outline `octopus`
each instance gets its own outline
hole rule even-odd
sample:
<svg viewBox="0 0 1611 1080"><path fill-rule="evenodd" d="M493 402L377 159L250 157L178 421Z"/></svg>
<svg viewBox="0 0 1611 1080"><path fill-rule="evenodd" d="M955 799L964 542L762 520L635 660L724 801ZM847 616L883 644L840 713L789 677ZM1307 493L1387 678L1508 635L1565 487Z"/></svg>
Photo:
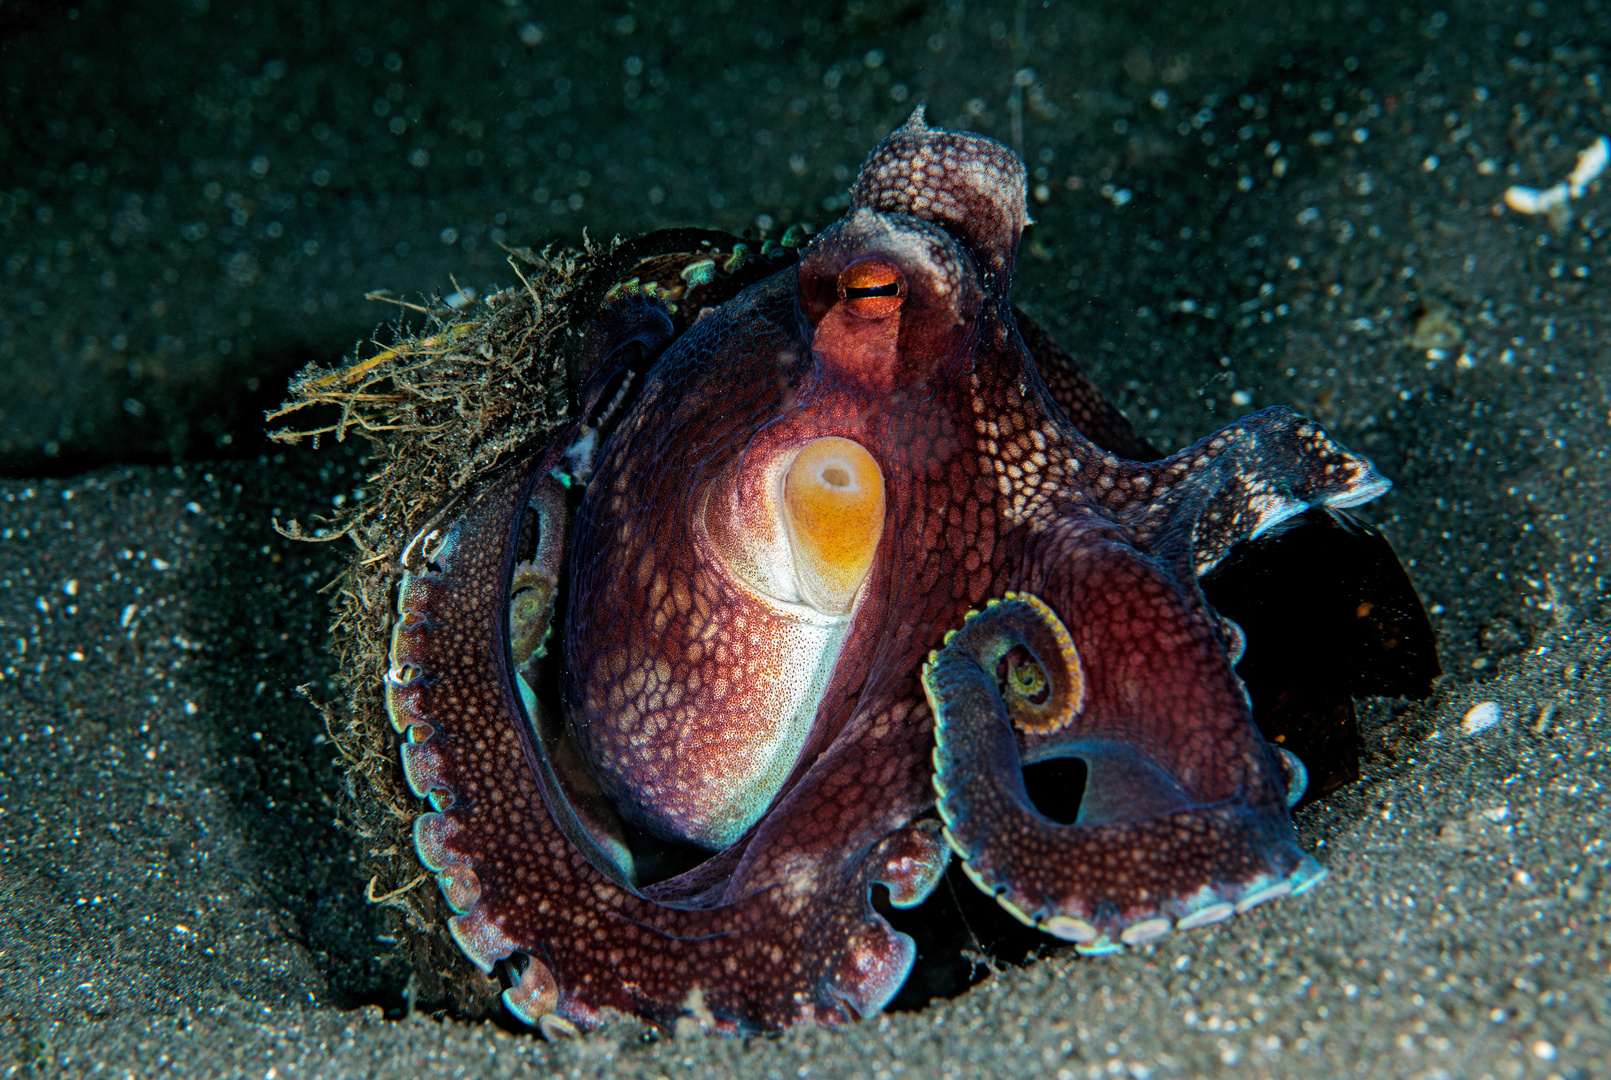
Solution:
<svg viewBox="0 0 1611 1080"><path fill-rule="evenodd" d="M896 910L922 904L952 865L1019 921L1088 955L1142 945L1311 890L1327 872L1298 842L1291 815L1311 771L1283 737L1265 738L1238 668L1248 635L1205 598L1205 580L1300 520L1367 503L1391 486L1368 461L1289 408L1264 408L1174 454L1160 455L1008 295L1026 215L1024 164L1010 149L981 135L930 128L921 110L874 149L854 181L847 215L802 247L767 244L759 254L686 230L631 246L599 283L573 358L577 419L549 443L500 468L407 544L385 688L407 785L431 806L414 820L414 848L453 912L446 926L467 959L502 981L509 1014L553 1037L593 1026L609 1011L736 1032L843 1023L881 1011L906 981L917 950L872 903L878 887ZM1054 811L1026 780L1039 765L1072 762L1084 769L1082 785Z"/></svg>

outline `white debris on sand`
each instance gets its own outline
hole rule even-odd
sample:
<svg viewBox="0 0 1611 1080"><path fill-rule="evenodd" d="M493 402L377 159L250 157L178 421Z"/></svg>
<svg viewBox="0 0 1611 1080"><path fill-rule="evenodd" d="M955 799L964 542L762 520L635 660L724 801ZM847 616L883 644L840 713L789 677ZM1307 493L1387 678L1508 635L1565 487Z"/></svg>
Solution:
<svg viewBox="0 0 1611 1080"><path fill-rule="evenodd" d="M1599 136L1590 147L1579 154L1577 164L1568 178L1571 197L1581 197L1586 186L1603 173L1611 159L1611 144L1605 136Z"/></svg>
<svg viewBox="0 0 1611 1080"><path fill-rule="evenodd" d="M1502 714L1499 706L1496 702L1486 701L1477 704L1467 711L1461 722L1461 733L1468 735L1474 735L1494 726L1500 721Z"/></svg>
<svg viewBox="0 0 1611 1080"><path fill-rule="evenodd" d="M1611 160L1611 142L1601 135L1586 149L1579 153L1576 166L1566 180L1543 190L1519 185L1511 186L1504 194L1504 202L1512 210L1526 214L1547 214L1557 228L1564 228L1571 218L1570 199L1581 197L1587 186L1602 174Z"/></svg>

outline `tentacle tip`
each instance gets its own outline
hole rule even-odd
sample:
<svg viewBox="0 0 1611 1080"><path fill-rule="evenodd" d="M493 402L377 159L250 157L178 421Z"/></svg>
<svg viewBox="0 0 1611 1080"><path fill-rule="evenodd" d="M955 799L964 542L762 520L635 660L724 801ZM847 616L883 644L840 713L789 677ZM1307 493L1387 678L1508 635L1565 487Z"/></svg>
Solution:
<svg viewBox="0 0 1611 1080"><path fill-rule="evenodd" d="M1293 882L1291 895L1300 896L1310 891L1329 876L1329 870L1320 864L1311 856L1305 855L1298 867L1288 878Z"/></svg>
<svg viewBox="0 0 1611 1080"><path fill-rule="evenodd" d="M857 1018L865 1018L882 1011L896 995L906 980L915 962L917 950L915 940L907 934L895 931L880 916L864 932L855 936L841 961L840 972L828 989L829 995Z"/></svg>
<svg viewBox="0 0 1611 1080"><path fill-rule="evenodd" d="M554 1013L558 1003L558 984L547 966L535 958L528 957L525 967L520 976L501 996L504 1006L515 1019L529 1027L538 1027L551 1042L557 1037L573 1037L579 1033L575 1025Z"/></svg>
<svg viewBox="0 0 1611 1080"><path fill-rule="evenodd" d="M890 903L897 908L910 908L921 904L934 892L950 863L951 851L944 837L941 823L930 820L891 838L884 863L874 880L889 890Z"/></svg>
<svg viewBox="0 0 1611 1080"><path fill-rule="evenodd" d="M1367 503L1385 494L1393 485L1393 481L1379 473L1367 463L1360 478L1338 493L1324 500L1325 506L1335 509L1346 509Z"/></svg>

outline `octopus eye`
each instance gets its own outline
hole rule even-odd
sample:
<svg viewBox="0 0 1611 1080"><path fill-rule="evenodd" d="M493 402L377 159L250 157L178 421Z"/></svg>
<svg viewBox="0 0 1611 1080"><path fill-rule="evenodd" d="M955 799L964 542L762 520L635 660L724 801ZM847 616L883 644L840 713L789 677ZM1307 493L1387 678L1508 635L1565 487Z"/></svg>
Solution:
<svg viewBox="0 0 1611 1080"><path fill-rule="evenodd" d="M804 447L785 473L782 508L801 590L812 605L825 612L847 612L872 563L884 526L884 486L880 468L865 448L853 441L835 436L815 439Z"/></svg>
<svg viewBox="0 0 1611 1080"><path fill-rule="evenodd" d="M839 294L841 302L853 313L868 318L882 318L896 313L902 305L906 291L904 276L896 266L880 258L872 257L856 261L839 275Z"/></svg>

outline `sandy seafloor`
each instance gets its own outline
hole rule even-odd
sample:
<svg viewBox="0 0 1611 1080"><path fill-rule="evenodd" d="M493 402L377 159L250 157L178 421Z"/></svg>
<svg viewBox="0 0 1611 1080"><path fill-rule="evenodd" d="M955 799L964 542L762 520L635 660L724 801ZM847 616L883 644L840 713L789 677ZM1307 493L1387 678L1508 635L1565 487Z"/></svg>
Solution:
<svg viewBox="0 0 1611 1080"><path fill-rule="evenodd" d="M1604 595L1611 359L1606 353L1611 181L1591 185L1561 222L1501 210L1507 184L1553 185L1611 120L1611 19L1601 2L1041 4L887 0L786 4L234 4L144 0L130 3L0 4L0 673L0 1075L822 1077L1611 1076L1611 849L1606 846L1611 632ZM629 1019L562 1046L502 1026L415 1012L335 810L340 780L317 716L292 693L304 681L333 694L320 590L346 553L281 540L269 519L308 515L363 486L355 451L270 449L258 418L299 363L338 358L387 314L364 291L443 292L511 283L498 243L541 245L677 223L760 230L833 220L864 151L921 100L935 123L976 128L1021 148L1032 168L1034 227L1020 261L1014 295L1058 334L1156 442L1180 446L1253 407L1290 402L1372 457L1398 486L1363 512L1396 542L1432 612L1449 672L1427 704L1366 704L1367 778L1299 814L1301 838L1331 871L1322 887L1225 924L1097 960L1063 953L993 974L964 996L848 1027L761 1039L650 1037ZM1461 720L1487 701L1500 721L1472 734Z"/></svg>

